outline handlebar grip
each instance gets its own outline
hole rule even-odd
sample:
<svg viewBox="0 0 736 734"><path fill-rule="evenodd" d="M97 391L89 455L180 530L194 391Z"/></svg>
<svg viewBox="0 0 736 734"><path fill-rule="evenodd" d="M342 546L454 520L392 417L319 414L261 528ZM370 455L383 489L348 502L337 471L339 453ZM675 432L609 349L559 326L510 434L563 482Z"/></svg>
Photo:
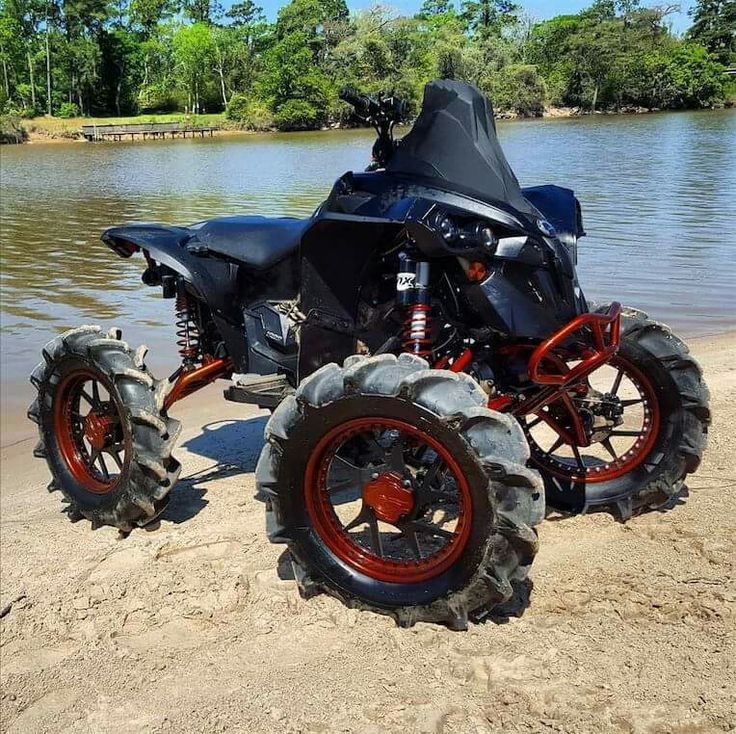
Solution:
<svg viewBox="0 0 736 734"><path fill-rule="evenodd" d="M352 90L348 88L344 88L339 94L340 99L353 106L358 113L366 115L372 113L373 109L376 105L369 97L363 96L356 93Z"/></svg>

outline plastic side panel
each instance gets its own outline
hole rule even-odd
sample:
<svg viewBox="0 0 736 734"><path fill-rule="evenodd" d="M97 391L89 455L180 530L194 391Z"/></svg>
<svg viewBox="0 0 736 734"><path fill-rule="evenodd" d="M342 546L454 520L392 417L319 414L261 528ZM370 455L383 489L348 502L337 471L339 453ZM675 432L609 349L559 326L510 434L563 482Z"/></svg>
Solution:
<svg viewBox="0 0 736 734"><path fill-rule="evenodd" d="M486 324L506 334L517 338L544 339L562 327L578 314L578 304L573 301L567 302L562 299L557 285L549 272L507 263L491 270L491 274L483 283L467 287L466 295L474 310L481 315Z"/></svg>
<svg viewBox="0 0 736 734"><path fill-rule="evenodd" d="M577 240L585 235L580 205L572 190L553 185L523 188L523 194L557 230L558 237L572 252L576 260L576 250Z"/></svg>
<svg viewBox="0 0 736 734"><path fill-rule="evenodd" d="M392 240L398 230L398 224L379 219L344 215L330 215L319 220L309 231L302 242L302 262L300 300L300 309L308 318L301 330L299 368L300 380L325 364L332 362L340 363L348 356L354 353L356 348L355 323L364 273L372 258L384 243Z"/></svg>
<svg viewBox="0 0 736 734"><path fill-rule="evenodd" d="M151 224L139 224L107 229L102 236L103 242L114 249L117 242L128 242L146 250L155 261L180 274L189 284L195 295L209 306L215 317L227 320L235 324L242 324L242 314L238 307L238 266L210 258L197 257L189 253L184 246L190 236L190 232L185 228Z"/></svg>

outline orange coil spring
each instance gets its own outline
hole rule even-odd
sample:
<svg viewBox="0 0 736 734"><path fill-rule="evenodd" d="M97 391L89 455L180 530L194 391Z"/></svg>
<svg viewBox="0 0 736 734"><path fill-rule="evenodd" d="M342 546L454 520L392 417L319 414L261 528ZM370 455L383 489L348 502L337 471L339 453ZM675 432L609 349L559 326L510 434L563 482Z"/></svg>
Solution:
<svg viewBox="0 0 736 734"><path fill-rule="evenodd" d="M180 355L185 362L195 362L200 353L200 336L195 317L195 305L190 297L185 293L181 293L177 296L175 305L176 313L176 337Z"/></svg>
<svg viewBox="0 0 736 734"><path fill-rule="evenodd" d="M426 356L431 355L431 309L429 305L425 304L414 304L408 308L407 316L405 320L405 328L402 335L403 340L402 345L403 350L420 356Z"/></svg>

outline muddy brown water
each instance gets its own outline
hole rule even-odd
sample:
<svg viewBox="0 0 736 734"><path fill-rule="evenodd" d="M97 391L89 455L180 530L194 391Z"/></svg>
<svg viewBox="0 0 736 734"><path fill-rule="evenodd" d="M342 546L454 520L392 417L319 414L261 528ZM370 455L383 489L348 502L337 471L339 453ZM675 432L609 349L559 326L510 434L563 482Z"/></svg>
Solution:
<svg viewBox="0 0 736 734"><path fill-rule="evenodd" d="M100 231L113 224L134 221L189 223L216 215L243 213L306 216L313 211L341 172L364 167L373 139L367 131L248 136L138 144L40 144L4 147L0 153L0 240L2 264L1 363L4 446L20 431L17 421L32 394L26 379L45 341L63 330L86 322L121 326L131 344L146 342L152 349L151 365L163 374L174 366L172 303L140 283L141 262L120 260L99 242ZM582 202L588 237L581 242L579 272L586 295L596 300L615 299L643 308L687 335L715 333L736 327L736 111L705 112L502 123L498 130L506 153L523 185L554 183L574 188Z"/></svg>

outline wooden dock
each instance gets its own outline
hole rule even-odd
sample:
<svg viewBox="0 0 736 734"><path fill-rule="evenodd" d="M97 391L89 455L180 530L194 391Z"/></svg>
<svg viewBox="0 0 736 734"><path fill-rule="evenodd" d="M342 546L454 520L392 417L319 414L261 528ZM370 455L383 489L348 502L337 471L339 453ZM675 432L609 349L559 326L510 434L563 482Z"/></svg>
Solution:
<svg viewBox="0 0 736 734"><path fill-rule="evenodd" d="M99 125L82 125L82 134L86 140L91 142L108 140L117 141L141 139L145 140L152 139L156 140L161 139L182 137L213 136L214 131L219 130L219 126L188 126L178 122L169 123L146 123Z"/></svg>

